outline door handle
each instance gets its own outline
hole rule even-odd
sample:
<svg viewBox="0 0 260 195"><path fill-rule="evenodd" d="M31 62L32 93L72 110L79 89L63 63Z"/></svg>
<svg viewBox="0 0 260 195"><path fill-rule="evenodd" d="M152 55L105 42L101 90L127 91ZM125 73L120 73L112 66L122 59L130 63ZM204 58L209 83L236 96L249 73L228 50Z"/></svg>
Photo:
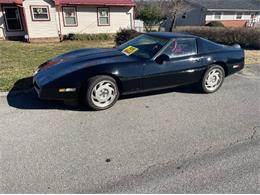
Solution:
<svg viewBox="0 0 260 195"><path fill-rule="evenodd" d="M191 58L190 60L194 63L196 63L201 62L201 58Z"/></svg>

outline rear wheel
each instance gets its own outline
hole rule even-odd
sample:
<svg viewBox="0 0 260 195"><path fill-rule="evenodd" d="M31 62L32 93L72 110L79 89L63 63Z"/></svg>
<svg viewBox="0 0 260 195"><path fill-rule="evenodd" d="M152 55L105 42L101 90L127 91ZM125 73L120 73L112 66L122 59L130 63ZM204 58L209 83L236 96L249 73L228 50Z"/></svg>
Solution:
<svg viewBox="0 0 260 195"><path fill-rule="evenodd" d="M88 82L87 88L85 94L85 102L88 107L92 109L97 111L100 110L104 110L109 108L113 106L116 102L118 100L119 94L118 88L116 82L112 77L106 76L95 76L97 77L90 78Z"/></svg>
<svg viewBox="0 0 260 195"><path fill-rule="evenodd" d="M217 91L222 85L224 81L225 76L225 72L223 68L221 66L217 65L212 65L205 73L203 79L201 83L201 88L203 92L208 93L213 93Z"/></svg>

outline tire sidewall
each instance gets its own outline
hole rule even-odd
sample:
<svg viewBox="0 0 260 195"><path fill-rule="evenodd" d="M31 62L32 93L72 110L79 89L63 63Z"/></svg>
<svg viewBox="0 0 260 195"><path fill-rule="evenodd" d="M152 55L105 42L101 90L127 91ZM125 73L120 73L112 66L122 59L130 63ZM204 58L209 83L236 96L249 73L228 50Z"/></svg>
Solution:
<svg viewBox="0 0 260 195"><path fill-rule="evenodd" d="M99 75L101 76L96 76L89 79L87 83L87 87L85 91L85 104L91 109L97 111L105 110L113 106L117 101L119 97L119 92L118 87L116 81L112 77L103 75ZM92 100L91 95L92 91L96 84L105 80L107 80L113 83L115 87L116 92L116 96L113 102L109 105L105 107L99 107L94 104Z"/></svg>
<svg viewBox="0 0 260 195"><path fill-rule="evenodd" d="M222 85L224 81L225 77L225 72L223 68L221 66L217 65L211 65L207 70L204 75L201 85L201 87L203 91L203 92L208 93L213 93L219 90L219 89ZM206 88L206 80L208 75L213 69L217 69L221 71L222 73L222 80L218 87L215 90L211 91Z"/></svg>

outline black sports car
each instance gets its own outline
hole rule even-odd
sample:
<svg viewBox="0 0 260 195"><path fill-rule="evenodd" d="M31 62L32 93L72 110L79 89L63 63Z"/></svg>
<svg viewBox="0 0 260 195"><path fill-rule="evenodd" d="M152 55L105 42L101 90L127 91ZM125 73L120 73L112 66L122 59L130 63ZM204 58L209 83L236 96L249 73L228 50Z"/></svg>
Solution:
<svg viewBox="0 0 260 195"><path fill-rule="evenodd" d="M206 93L212 93L218 90L221 86L226 76L241 70L244 66L244 52L239 45L229 46L218 44L202 38L186 34L164 33L146 33L116 48L110 49L83 49L60 55L46 62L39 67L34 76L34 85L39 97L43 99L58 100L72 100L79 99L84 100L85 104L94 110L104 110L114 105L120 95L135 93L166 88L195 83L199 84L202 91Z"/></svg>

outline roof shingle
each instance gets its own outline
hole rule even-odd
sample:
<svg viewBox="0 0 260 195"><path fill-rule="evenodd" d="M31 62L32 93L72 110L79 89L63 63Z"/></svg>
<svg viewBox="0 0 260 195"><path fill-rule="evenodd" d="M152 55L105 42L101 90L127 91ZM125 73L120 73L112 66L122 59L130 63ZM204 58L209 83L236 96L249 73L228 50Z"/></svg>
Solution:
<svg viewBox="0 0 260 195"><path fill-rule="evenodd" d="M260 11L260 0L187 0L200 5L208 9L221 9L238 10L255 10Z"/></svg>
<svg viewBox="0 0 260 195"><path fill-rule="evenodd" d="M76 5L80 4L81 5L100 6L133 6L136 4L132 1L134 0L55 0L55 4L58 5L63 4L72 5Z"/></svg>
<svg viewBox="0 0 260 195"><path fill-rule="evenodd" d="M0 0L0 4L5 4L3 3L8 4L14 4L12 3L18 4L22 4L22 0Z"/></svg>

